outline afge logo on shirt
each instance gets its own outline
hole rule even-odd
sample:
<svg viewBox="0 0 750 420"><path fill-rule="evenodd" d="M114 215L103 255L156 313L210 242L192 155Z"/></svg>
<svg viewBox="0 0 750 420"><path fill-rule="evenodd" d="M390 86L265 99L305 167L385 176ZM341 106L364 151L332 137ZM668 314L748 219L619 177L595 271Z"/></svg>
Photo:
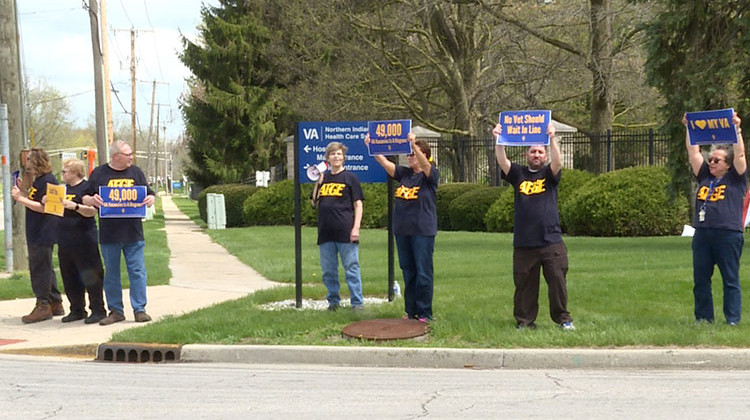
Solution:
<svg viewBox="0 0 750 420"><path fill-rule="evenodd" d="M110 181L109 179L107 186L110 187L130 187L134 186L135 182L134 179L111 179Z"/></svg>
<svg viewBox="0 0 750 420"><path fill-rule="evenodd" d="M406 200L414 200L418 199L418 194L420 187L418 186L413 187L399 186L395 192L395 197L400 198Z"/></svg>
<svg viewBox="0 0 750 420"><path fill-rule="evenodd" d="M347 184L339 183L327 183L320 186L319 197L339 197L343 196L343 191Z"/></svg>
<svg viewBox="0 0 750 420"><path fill-rule="evenodd" d="M721 201L725 199L725 195L726 185L720 185L715 187L708 201L712 202ZM697 194L698 200L705 201L709 190L708 186L702 186L699 190Z"/></svg>
<svg viewBox="0 0 750 420"><path fill-rule="evenodd" d="M545 179L540 179L533 181L523 181L519 186L519 193L529 196L531 195L540 194L546 191L545 183Z"/></svg>

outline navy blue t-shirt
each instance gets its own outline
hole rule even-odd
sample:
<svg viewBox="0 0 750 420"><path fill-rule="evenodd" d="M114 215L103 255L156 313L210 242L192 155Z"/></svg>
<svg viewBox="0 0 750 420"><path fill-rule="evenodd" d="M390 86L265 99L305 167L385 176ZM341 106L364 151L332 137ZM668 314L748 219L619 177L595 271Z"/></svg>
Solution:
<svg viewBox="0 0 750 420"><path fill-rule="evenodd" d="M131 166L123 170L115 170L106 163L94 169L90 175L84 195L98 195L100 186L111 186L115 187L130 186L147 186L147 195L155 195L148 185L146 178L141 169L136 166ZM142 223L140 218L99 218L99 243L132 243L144 240Z"/></svg>
<svg viewBox="0 0 750 420"><path fill-rule="evenodd" d="M358 177L350 171L344 170L336 174L326 171L323 176L323 180L318 191L318 244L329 242L350 242L350 236L354 221L354 202L358 200L365 200Z"/></svg>
<svg viewBox="0 0 750 420"><path fill-rule="evenodd" d="M694 228L708 228L727 229L742 232L744 223L742 217L744 197L746 193L746 184L745 173L739 175L733 165L717 183L715 178L711 175L708 164L704 161L697 176L699 186L696 196L696 209L694 223ZM705 202L705 220L700 223L698 214ZM705 200L713 180L714 188L708 201Z"/></svg>
<svg viewBox="0 0 750 420"><path fill-rule="evenodd" d="M396 166L393 179L400 183L394 192L395 200L393 220L394 235L423 236L435 236L437 232L436 193L439 181L439 171L433 166L429 177L425 176L424 172L415 173L410 167Z"/></svg>
<svg viewBox="0 0 750 420"><path fill-rule="evenodd" d="M59 222L58 243L61 246L72 246L97 243L97 229L95 217L86 217L74 210L65 209L64 216ZM82 205L82 198L87 188L86 181L83 181L74 186L66 185L66 199Z"/></svg>
<svg viewBox="0 0 750 420"><path fill-rule="evenodd" d="M54 215L36 212L26 207L26 223L25 227L27 243L33 245L51 245L56 242L59 217ZM41 203L43 198L47 192L47 184L58 185L58 181L50 172L35 178L28 192L28 198L34 201Z"/></svg>
<svg viewBox="0 0 750 420"><path fill-rule="evenodd" d="M515 189L514 208L514 236L513 243L515 247L540 247L562 242L561 230L558 207L558 186L561 179L562 171L554 175L549 165L545 165L542 169L534 172L525 166L512 163L508 174L502 173L502 178L509 182Z"/></svg>

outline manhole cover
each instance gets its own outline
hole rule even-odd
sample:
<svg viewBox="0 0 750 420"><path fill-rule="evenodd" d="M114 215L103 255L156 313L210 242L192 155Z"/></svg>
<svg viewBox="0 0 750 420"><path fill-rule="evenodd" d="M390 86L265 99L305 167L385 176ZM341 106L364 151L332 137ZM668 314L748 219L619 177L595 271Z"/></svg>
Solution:
<svg viewBox="0 0 750 420"><path fill-rule="evenodd" d="M367 340L388 340L407 339L420 337L428 333L430 330L429 324L424 323L411 319L376 319L356 322L343 328L342 332L345 337Z"/></svg>

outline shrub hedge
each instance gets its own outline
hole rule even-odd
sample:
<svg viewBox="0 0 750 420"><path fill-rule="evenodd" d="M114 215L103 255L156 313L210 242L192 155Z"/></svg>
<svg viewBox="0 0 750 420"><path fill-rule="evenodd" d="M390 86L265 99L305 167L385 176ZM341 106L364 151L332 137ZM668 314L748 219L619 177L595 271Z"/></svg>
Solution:
<svg viewBox="0 0 750 420"><path fill-rule="evenodd" d="M259 189L259 187L243 184L225 184L210 186L202 190L198 198L198 206L201 219L207 222L207 193L224 194L226 217L226 227L238 227L245 226L243 215L243 205L246 199L256 193Z"/></svg>
<svg viewBox="0 0 750 420"><path fill-rule="evenodd" d="M438 230L458 230L453 228L452 229L449 209L452 201L459 196L469 191L482 187L481 185L469 183L447 183L443 184L440 184L436 193L436 207L438 222Z"/></svg>
<svg viewBox="0 0 750 420"><path fill-rule="evenodd" d="M688 200L681 196L671 199L669 193L670 179L666 168L652 167L632 167L603 174L589 181L578 189L566 200L561 209L569 231L577 235L606 236L652 236L678 234L681 230L683 224L688 221Z"/></svg>
<svg viewBox="0 0 750 420"><path fill-rule="evenodd" d="M488 209L485 215L484 220L486 230L492 232L513 232L514 208L514 188L509 186L505 189Z"/></svg>
<svg viewBox="0 0 750 420"><path fill-rule="evenodd" d="M245 200L243 207L243 215L248 226L261 225L294 225L294 180L285 180L271 185L267 188L263 188ZM316 214L310 203L310 197L314 184L301 184L301 209L302 223L308 225L316 225Z"/></svg>
<svg viewBox="0 0 750 420"><path fill-rule="evenodd" d="M455 198L451 203L449 209L449 215L452 230L473 231L485 231L485 226L484 217L489 208L507 187L492 187L481 186L464 193Z"/></svg>

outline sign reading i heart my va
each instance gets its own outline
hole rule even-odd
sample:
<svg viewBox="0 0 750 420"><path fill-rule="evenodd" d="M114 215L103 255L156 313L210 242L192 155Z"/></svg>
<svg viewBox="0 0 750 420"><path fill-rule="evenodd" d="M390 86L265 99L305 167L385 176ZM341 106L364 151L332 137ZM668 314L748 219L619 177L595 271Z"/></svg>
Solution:
<svg viewBox="0 0 750 420"><path fill-rule="evenodd" d="M499 123L502 128L502 132L498 135L497 142L498 145L514 146L545 146L549 145L549 136L547 133L547 127L551 120L551 111L547 110L527 110L525 111L509 111L501 112L499 118Z"/></svg>
<svg viewBox="0 0 750 420"><path fill-rule="evenodd" d="M731 107L730 109L714 110L709 111L691 112L686 113L687 125L688 133L691 145L726 144L733 144L738 142L736 130L732 120L735 111Z"/></svg>

